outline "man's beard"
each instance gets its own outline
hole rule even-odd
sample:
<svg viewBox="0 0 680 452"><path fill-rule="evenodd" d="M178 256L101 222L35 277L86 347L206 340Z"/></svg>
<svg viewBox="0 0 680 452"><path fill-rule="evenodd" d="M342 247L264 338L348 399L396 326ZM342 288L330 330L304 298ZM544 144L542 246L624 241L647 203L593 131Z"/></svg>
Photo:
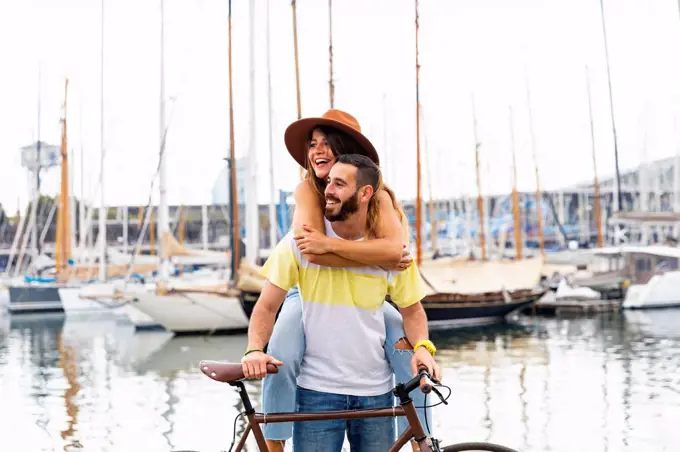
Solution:
<svg viewBox="0 0 680 452"><path fill-rule="evenodd" d="M328 212L328 209L325 209L325 218L331 222L344 221L351 215L358 211L359 206L358 197L358 189L352 196L345 201L341 203L339 212L337 214L333 215ZM328 199L337 202L341 202L338 198L331 196L326 196L327 201Z"/></svg>

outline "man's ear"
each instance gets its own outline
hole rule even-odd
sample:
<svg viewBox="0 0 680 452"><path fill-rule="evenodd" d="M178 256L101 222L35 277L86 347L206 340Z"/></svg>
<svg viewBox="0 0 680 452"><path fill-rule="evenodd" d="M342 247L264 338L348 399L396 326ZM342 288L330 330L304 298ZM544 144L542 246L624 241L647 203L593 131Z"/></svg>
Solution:
<svg viewBox="0 0 680 452"><path fill-rule="evenodd" d="M373 187L369 185L366 185L361 188L361 200L366 203L369 202L372 197L373 197L374 193Z"/></svg>

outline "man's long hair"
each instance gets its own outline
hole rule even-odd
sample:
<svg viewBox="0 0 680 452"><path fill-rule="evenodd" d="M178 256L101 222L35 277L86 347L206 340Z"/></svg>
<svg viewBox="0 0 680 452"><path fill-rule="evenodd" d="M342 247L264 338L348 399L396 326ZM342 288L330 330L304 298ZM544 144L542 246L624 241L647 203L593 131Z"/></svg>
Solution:
<svg viewBox="0 0 680 452"><path fill-rule="evenodd" d="M380 190L384 190L389 196L404 230L404 239L407 243L409 239L409 228L406 216L394 193L389 187L384 184L381 171L379 174L379 179L374 195L369 202L367 219L368 233L370 237L377 238L377 230L380 218L378 202L375 194ZM338 159L340 156L348 154L365 154L363 148L350 136L332 127L326 126L321 126L314 128L321 130L324 134L334 156ZM327 185L327 181L316 177L308 157L307 159L306 169L307 169L305 178L311 186L318 197L322 207L325 203L325 190ZM312 138L313 129L308 136L307 149Z"/></svg>

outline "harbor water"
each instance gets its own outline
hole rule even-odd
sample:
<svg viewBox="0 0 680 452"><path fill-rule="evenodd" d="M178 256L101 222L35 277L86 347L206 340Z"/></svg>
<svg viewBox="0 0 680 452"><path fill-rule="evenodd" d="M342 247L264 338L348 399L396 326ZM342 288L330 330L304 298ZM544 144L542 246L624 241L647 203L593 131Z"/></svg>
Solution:
<svg viewBox="0 0 680 452"><path fill-rule="evenodd" d="M446 384L453 390L448 404L435 407L433 421L436 435L446 443L466 441L493 441L527 452L620 451L680 451L680 309L608 314L589 318L551 319L522 317L507 325L454 330L434 336ZM228 450L232 438L235 415L242 409L236 393L229 386L209 380L196 369L199 359L239 360L247 342L245 336L179 337L160 332L134 333L132 326L115 317L66 319L62 316L34 316L0 317L0 449L16 451L161 451L184 450L209 451ZM260 383L247 383L252 399L259 402ZM239 419L236 431L243 432L244 425ZM250 451L257 450L251 442Z"/></svg>

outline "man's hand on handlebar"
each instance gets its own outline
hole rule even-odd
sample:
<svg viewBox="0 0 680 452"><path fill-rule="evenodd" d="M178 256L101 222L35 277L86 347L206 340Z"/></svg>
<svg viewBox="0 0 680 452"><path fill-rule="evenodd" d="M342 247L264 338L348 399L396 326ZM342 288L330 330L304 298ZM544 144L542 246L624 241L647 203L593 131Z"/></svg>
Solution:
<svg viewBox="0 0 680 452"><path fill-rule="evenodd" d="M411 363L412 371L414 376L418 375L419 368L427 368L428 372L434 380L441 381L441 369L434 359L434 358L425 347L418 347L414 353Z"/></svg>
<svg viewBox="0 0 680 452"><path fill-rule="evenodd" d="M242 366L245 377L251 379L255 378L260 379L264 378L267 374L267 364L270 363L279 366L283 366L282 362L271 356L259 351L255 351L250 353L249 353L241 359Z"/></svg>

